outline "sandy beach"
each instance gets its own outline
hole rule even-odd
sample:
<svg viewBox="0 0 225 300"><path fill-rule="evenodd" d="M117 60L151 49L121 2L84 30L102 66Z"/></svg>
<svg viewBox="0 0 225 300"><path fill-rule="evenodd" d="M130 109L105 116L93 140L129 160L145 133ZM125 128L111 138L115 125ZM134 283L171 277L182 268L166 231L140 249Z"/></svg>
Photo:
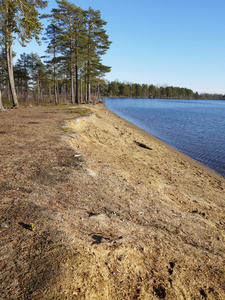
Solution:
<svg viewBox="0 0 225 300"><path fill-rule="evenodd" d="M49 108L22 108L0 116L1 167L0 190L2 196L1 207L1 291L2 299L221 299L225 299L225 179L127 121L117 116L100 104L85 106L87 113L82 116L72 108L68 111ZM34 223L35 232L25 229L27 223ZM12 158L9 145L16 147Z"/></svg>

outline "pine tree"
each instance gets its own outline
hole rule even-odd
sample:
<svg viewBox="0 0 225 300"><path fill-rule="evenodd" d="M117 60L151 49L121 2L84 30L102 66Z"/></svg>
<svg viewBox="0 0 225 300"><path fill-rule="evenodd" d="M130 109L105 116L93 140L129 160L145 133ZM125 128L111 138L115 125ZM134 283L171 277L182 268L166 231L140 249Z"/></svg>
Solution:
<svg viewBox="0 0 225 300"><path fill-rule="evenodd" d="M43 8L47 6L47 1L43 1L39 0L36 1L32 0L2 0L0 6L0 11L2 42L4 43L6 51L7 65L9 81L12 97L14 107L19 105L16 92L14 79L13 68L13 55L12 46L15 33L16 34L20 42L23 46L27 43L34 37L39 42L39 36L42 30L42 25L39 20L39 16L38 9Z"/></svg>
<svg viewBox="0 0 225 300"><path fill-rule="evenodd" d="M89 8L88 12L65 0L57 0L58 8L52 10L51 15L47 16L51 18L51 23L48 27L46 33L49 43L47 52L54 54L54 58L48 63L57 63L63 71L67 70L70 75L70 80L71 104L78 103L79 80L80 82L80 88L81 100L83 95L82 86L82 80L85 79L86 94L86 100L90 101L91 87L90 88L91 83L96 84L101 81L101 78L105 73L110 71L110 67L104 66L101 62L101 55L103 55L109 47L110 43L103 26L107 23L101 19L100 12ZM56 70L56 65L54 65L54 70ZM56 53L59 56L56 58Z"/></svg>
<svg viewBox="0 0 225 300"><path fill-rule="evenodd" d="M52 58L46 61L49 64L53 66L54 88L54 92L55 104L57 105L59 102L57 88L57 60L58 62L57 55L58 51L59 53L58 46L59 42L58 41L58 37L60 30L52 16L46 16L51 18L51 23L47 26L45 34L45 37L42 39L47 42L48 42L47 50L46 51Z"/></svg>
<svg viewBox="0 0 225 300"><path fill-rule="evenodd" d="M119 93L121 97L129 97L130 93L129 87L124 83L121 83L119 87L120 93Z"/></svg>
<svg viewBox="0 0 225 300"><path fill-rule="evenodd" d="M57 37L57 44L60 50L61 54L60 59L69 65L70 71L71 93L71 103L74 104L75 102L78 103L78 65L81 64L80 59L80 55L82 47L81 43L84 32L83 12L81 8L77 7L73 4L65 0L57 1L58 8L52 10L52 15L59 29ZM76 93L74 95L74 74L75 78L76 87L75 89Z"/></svg>
<svg viewBox="0 0 225 300"><path fill-rule="evenodd" d="M2 101L2 91L4 88L6 84L7 79L7 75L6 68L7 70L6 61L6 57L5 52L2 48L2 50L0 54L0 91L1 95L0 100L0 111L3 111L4 109Z"/></svg>
<svg viewBox="0 0 225 300"><path fill-rule="evenodd" d="M155 98L156 96L156 87L155 86L151 84L149 87L149 92L150 98Z"/></svg>
<svg viewBox="0 0 225 300"><path fill-rule="evenodd" d="M32 53L28 55L28 65L30 80L31 85L32 83L33 89L32 87L33 93L33 98L35 98L35 94L37 94L37 102L43 102L43 82L45 81L47 82L46 72L47 74L46 68L42 61L40 57L37 53Z"/></svg>
<svg viewBox="0 0 225 300"><path fill-rule="evenodd" d="M18 93L20 90L21 97L22 95L27 105L28 89L28 83L30 78L29 73L29 55L25 54L27 53L22 53L24 54L21 54L15 65L15 73L14 71L15 76L15 80L17 87Z"/></svg>
<svg viewBox="0 0 225 300"><path fill-rule="evenodd" d="M94 10L90 7L89 10L85 12L86 24L87 35L86 40L86 71L85 76L86 74L87 88L87 102L91 101L91 81L95 80L100 74L104 74L110 71L111 68L106 66L102 65L100 57L105 54L109 47L111 43L108 38L108 36L104 27L107 23L101 18L101 14L99 10Z"/></svg>

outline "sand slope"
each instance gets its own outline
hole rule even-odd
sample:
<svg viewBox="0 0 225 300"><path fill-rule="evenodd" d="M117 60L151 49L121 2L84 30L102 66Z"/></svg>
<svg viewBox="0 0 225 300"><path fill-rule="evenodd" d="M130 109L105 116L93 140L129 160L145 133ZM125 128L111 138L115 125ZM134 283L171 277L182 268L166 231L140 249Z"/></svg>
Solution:
<svg viewBox="0 0 225 300"><path fill-rule="evenodd" d="M114 183L115 196L106 203L112 212L108 221L100 220L98 227L101 232L107 231L124 237L124 253L132 264L133 247L144 249L135 253L138 258L136 265L141 277L146 276L145 287L140 284L140 297L144 299L155 293L159 298L186 299L210 297L217 298L221 292L221 300L224 296L224 230L225 190L224 179L194 161L131 124L116 116L101 106L91 108L96 113L91 116L69 123L78 135L77 139L71 142L74 148L81 151L87 159L88 167L96 173L96 180L108 180L110 188ZM122 274L130 272L124 268ZM127 245L132 245L131 249L127 250ZM98 212L103 209L104 203Z"/></svg>
<svg viewBox="0 0 225 300"><path fill-rule="evenodd" d="M93 112L88 116L76 118L79 114L68 114L47 108L38 108L20 109L0 119L1 159L2 172L0 178L1 204L1 276L1 299L225 299L225 180L201 165L126 121L116 116L102 105L88 106ZM35 225L35 231L31 232L22 225L31 222Z"/></svg>

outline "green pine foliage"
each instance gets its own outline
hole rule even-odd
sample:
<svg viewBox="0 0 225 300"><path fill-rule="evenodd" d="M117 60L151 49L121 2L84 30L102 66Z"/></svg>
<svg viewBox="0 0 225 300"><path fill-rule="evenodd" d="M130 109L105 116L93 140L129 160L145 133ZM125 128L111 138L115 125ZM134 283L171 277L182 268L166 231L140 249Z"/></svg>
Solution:
<svg viewBox="0 0 225 300"><path fill-rule="evenodd" d="M13 101L18 104L16 91L27 104L32 95L32 100L38 103L44 101L44 96L48 96L51 103L53 95L55 104L68 100L68 95L72 104L82 102L90 102L93 92L99 95L99 87L105 74L110 71L111 67L103 65L101 57L106 53L111 43L104 27L107 23L101 17L100 11L91 9L85 10L66 0L57 0L58 7L51 10L51 14L41 16L38 9L46 7L48 1L40 1L16 0L12 1L6 0L0 2L0 40L7 50L6 60L8 62L8 77L12 91ZM16 36L24 47L31 39L35 38L37 42L40 42L40 37L43 27L41 22L41 18L48 18L50 22L47 28L43 39L47 44L46 56L43 61L37 53L23 54L13 67L12 62L12 54L13 40ZM7 84L4 79L0 79L0 84L5 91L4 96L6 96ZM4 60L0 60L0 71L3 71Z"/></svg>
<svg viewBox="0 0 225 300"><path fill-rule="evenodd" d="M56 74L56 69L64 69L64 72L70 81L70 98L72 104L79 103L79 93L82 94L81 87L82 83L85 89L84 93L86 102L90 102L91 98L91 85L96 83L101 80L105 73L110 71L110 67L104 66L101 62L101 56L105 54L111 42L109 40L104 27L107 24L101 17L100 11L96 11L90 8L86 11L67 1L63 0L57 0L58 8L53 9L51 16L46 16L52 20L46 31L46 35L49 41L47 53L52 53L55 55L48 61L54 65L54 74ZM80 95L80 101L82 102L82 98ZM54 81L59 80L55 78Z"/></svg>
<svg viewBox="0 0 225 300"><path fill-rule="evenodd" d="M103 90L104 90L104 96L108 97L141 98L155 98L164 99L162 98L169 99L220 99L224 100L224 95L212 94L198 94L198 92L194 92L190 89L170 86L163 86L159 87L152 84L151 85L143 84L123 83L116 81L109 81L105 83Z"/></svg>
<svg viewBox="0 0 225 300"><path fill-rule="evenodd" d="M4 47L6 52L6 57L8 78L9 84L12 100L14 107L19 105L16 91L15 86L15 82L13 68L13 41L16 36L23 47L34 37L38 43L39 41L39 36L43 28L39 18L39 13L38 9L47 7L47 1L21 0L3 0L0 4L0 27L1 43Z"/></svg>

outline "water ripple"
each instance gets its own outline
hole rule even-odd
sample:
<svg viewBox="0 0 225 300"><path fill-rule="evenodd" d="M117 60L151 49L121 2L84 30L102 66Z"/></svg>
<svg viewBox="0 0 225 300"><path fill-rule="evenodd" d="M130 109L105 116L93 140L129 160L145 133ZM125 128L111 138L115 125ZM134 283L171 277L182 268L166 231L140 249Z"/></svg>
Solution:
<svg viewBox="0 0 225 300"><path fill-rule="evenodd" d="M172 146L200 162L224 177L225 177L225 101L199 100L147 99L108 99L106 101L106 107L122 117L138 126Z"/></svg>

